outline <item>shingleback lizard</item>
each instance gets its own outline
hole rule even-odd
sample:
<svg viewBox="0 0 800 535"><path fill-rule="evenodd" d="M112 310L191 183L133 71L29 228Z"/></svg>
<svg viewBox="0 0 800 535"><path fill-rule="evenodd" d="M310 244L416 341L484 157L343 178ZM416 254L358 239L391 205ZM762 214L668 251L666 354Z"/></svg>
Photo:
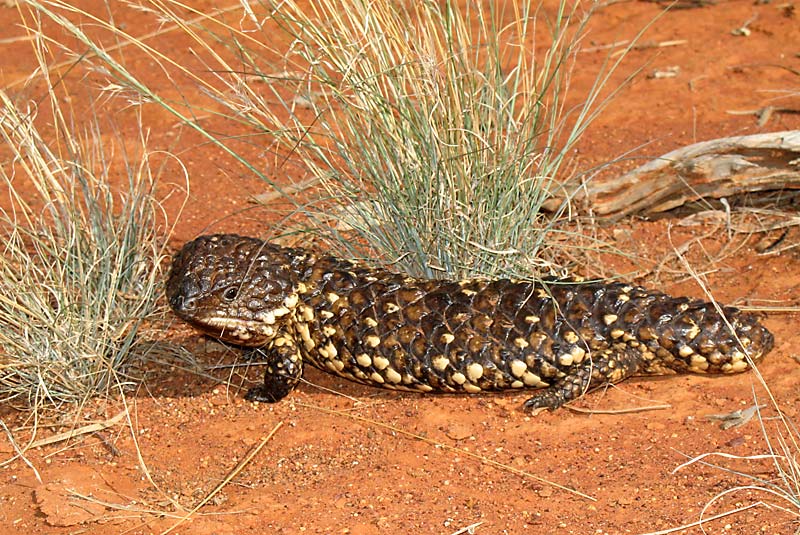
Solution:
<svg viewBox="0 0 800 535"><path fill-rule="evenodd" d="M177 315L210 336L241 346L260 349L267 359L264 383L248 391L246 399L273 402L283 399L299 382L305 363L350 380L377 387L420 392L482 392L530 388L541 390L524 404L531 410L554 409L599 385L618 382L630 376L693 372L713 374L742 372L750 367L745 352L756 362L773 348L773 337L754 314L723 306L724 319L713 304L617 282L581 282L576 279L547 279L536 282L520 282L507 279L450 281L417 279L297 248L282 247L254 238L231 235L202 236L186 244L175 256L167 286L168 301Z"/></svg>

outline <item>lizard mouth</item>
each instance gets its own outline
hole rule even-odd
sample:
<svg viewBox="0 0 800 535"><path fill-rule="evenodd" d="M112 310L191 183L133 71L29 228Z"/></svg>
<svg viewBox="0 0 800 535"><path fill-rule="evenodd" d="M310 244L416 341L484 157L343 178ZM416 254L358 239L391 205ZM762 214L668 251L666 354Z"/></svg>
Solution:
<svg viewBox="0 0 800 535"><path fill-rule="evenodd" d="M227 317L208 317L194 323L209 335L224 341L235 344L246 346L256 347L263 346L274 338L276 330L273 326L257 320L246 320L234 319Z"/></svg>

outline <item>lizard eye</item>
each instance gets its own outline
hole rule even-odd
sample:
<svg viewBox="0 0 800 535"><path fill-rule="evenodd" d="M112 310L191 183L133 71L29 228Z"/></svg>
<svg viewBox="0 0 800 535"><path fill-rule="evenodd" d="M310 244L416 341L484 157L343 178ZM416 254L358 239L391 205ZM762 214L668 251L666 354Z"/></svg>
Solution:
<svg viewBox="0 0 800 535"><path fill-rule="evenodd" d="M231 286L226 289L223 294L223 299L227 301L231 301L235 299L237 297L238 293L238 286Z"/></svg>

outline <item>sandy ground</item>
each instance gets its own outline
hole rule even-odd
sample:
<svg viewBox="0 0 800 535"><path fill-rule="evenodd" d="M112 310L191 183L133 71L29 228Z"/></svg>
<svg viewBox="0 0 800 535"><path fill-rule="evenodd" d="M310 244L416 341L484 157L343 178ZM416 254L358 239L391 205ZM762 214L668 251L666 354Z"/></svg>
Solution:
<svg viewBox="0 0 800 535"><path fill-rule="evenodd" d="M130 419L76 439L30 450L26 455L41 477L19 459L0 468L0 532L12 534L161 533L196 505L256 448L262 447L214 498L173 532L215 535L255 533L334 533L339 534L420 533L450 535L476 523L475 534L561 533L590 534L644 533L672 528L760 502L780 503L775 497L749 488L724 494L753 480L711 466L693 465L674 472L690 456L718 452L744 456L769 453L758 421L725 431L704 416L752 406L755 380L752 374L714 378L690 376L630 380L614 388L589 395L576 405L598 412L666 404L669 408L617 414L575 412L566 409L531 417L520 409L524 393L474 397L401 394L359 386L314 370L287 400L271 406L243 401L244 390L260 379L258 368L231 377L226 369L211 371L217 381L169 367L149 365L145 382L127 397ZM619 163L613 174L688 143L726 136L800 128L799 114L777 112L760 128L754 115L729 113L771 105L800 110L800 97L774 101L779 91L800 90L800 17L791 3L730 1L669 12L653 23L641 42L651 45L678 40L674 46L634 50L622 72L643 69L587 133L576 156L586 169L639 147L634 160ZM617 246L639 257L636 263L610 257L593 269L608 273L638 271L641 283L700 298L702 291L673 257L674 248L689 243L688 258L705 276L717 300L743 305L797 306L800 301L800 256L796 247L779 254L757 254L753 239L736 234L731 242L721 228L674 220L621 222L616 228ZM152 104L143 110L151 148L171 149L183 160L190 174L190 200L174 233L174 247L200 233L219 230L268 234L275 217L267 210L248 209L248 198L269 190ZM624 2L601 8L592 23L573 81L573 96L584 92L611 44L630 38L662 11L656 3ZM800 399L796 313L769 313L766 323L776 336L776 348L759 369L787 416L797 419ZM798 529L797 515L759 505L703 525L710 534L789 534ZM15 9L0 7L0 38L7 50L0 61L0 83L7 88L29 73L35 63ZM164 336L187 347L202 366L235 362L235 356L174 321ZM120 402L96 403L72 419L41 428L40 437L110 418L125 410ZM714 459L724 466L772 481L777 474L767 460ZM136 131L129 110L120 100L105 100L102 111L113 113L121 139ZM119 10L116 24L137 36L156 28L146 15ZM174 33L161 36L159 42L183 51L189 45ZM12 429L23 421L23 415L3 408L2 417ZM146 59L132 49L125 51L129 66L146 66ZM273 173L283 183L299 178L289 166ZM6 437L0 439L0 458L14 455ZM103 12L94 2L78 2L86 9ZM677 76L664 78L655 75L675 67ZM188 80L176 80L184 92L193 90ZM771 420L765 421L769 437L776 439ZM172 200L166 207L175 216L179 203ZM82 81L83 72L71 72L69 80ZM746 24L748 36L731 34ZM97 89L90 75L85 91ZM678 533L701 534L697 526ZM172 85L153 80L168 92ZM785 243L799 240L795 230ZM81 99L68 103L81 110Z"/></svg>

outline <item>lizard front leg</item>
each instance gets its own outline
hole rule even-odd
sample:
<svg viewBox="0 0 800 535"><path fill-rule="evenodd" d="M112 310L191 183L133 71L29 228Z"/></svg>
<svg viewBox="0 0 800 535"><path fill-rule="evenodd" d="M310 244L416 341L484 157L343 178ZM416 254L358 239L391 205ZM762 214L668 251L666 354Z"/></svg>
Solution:
<svg viewBox="0 0 800 535"><path fill-rule="evenodd" d="M249 389L244 399L250 401L256 401L274 403L286 397L297 385L301 378L303 370L303 361L297 347L289 337L278 337L266 348L259 348L252 352L260 354L266 365L263 384Z"/></svg>

